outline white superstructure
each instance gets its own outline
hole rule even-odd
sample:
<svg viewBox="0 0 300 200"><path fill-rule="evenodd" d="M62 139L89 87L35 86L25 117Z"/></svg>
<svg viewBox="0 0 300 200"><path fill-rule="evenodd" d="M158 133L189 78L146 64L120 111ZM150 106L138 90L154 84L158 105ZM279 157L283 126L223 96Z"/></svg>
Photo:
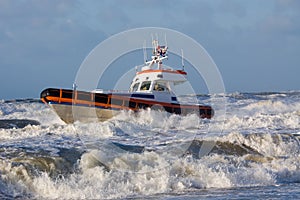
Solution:
<svg viewBox="0 0 300 200"><path fill-rule="evenodd" d="M173 94L174 85L183 83L188 80L186 79L187 73L182 70L175 70L170 67L163 65L162 61L168 58L167 52L168 46L159 46L156 40L153 43L153 51L152 60L144 63L146 64L138 71L137 69L136 75L133 80L130 87L130 92L135 93L147 93L153 94L156 101L171 102L177 101L174 92Z"/></svg>

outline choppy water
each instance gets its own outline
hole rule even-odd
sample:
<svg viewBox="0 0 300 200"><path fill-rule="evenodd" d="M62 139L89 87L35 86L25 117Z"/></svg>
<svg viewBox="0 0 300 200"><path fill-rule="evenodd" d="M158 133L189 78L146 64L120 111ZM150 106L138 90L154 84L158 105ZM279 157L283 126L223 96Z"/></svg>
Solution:
<svg viewBox="0 0 300 200"><path fill-rule="evenodd" d="M138 199L237 199L248 198L291 199L300 198L300 159L299 155L300 125L300 92L283 92L281 93L237 93L225 95L226 102L226 115L224 119L217 116L212 120L198 119L195 115L185 116L169 115L165 113L147 110L136 114L125 112L106 122L85 124L79 123L65 125L50 108L36 100L29 99L25 100L0 101L0 199L55 199L115 199L119 198ZM211 96L200 96L197 98L206 103L211 103ZM214 101L216 112L223 107ZM221 95L212 97L216 99L223 97ZM188 102L189 97L185 97Z"/></svg>

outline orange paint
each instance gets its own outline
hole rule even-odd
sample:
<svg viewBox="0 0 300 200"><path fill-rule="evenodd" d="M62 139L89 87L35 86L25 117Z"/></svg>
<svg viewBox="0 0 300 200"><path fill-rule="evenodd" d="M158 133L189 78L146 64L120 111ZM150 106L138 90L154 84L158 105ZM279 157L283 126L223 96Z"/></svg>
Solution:
<svg viewBox="0 0 300 200"><path fill-rule="evenodd" d="M139 74L148 73L159 72L163 72L170 73L179 74L186 75L188 74L184 71L180 70L173 71L175 70L156 70L148 69L150 70L146 70L139 72L136 73Z"/></svg>

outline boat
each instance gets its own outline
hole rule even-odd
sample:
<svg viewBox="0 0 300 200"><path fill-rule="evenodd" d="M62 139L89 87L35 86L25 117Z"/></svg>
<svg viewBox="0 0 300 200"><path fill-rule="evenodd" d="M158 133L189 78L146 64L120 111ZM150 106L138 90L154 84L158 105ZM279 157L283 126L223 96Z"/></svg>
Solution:
<svg viewBox="0 0 300 200"><path fill-rule="evenodd" d="M130 110L134 112L138 112L142 109L150 109L162 111L173 114L183 115L196 114L201 118L211 119L215 113L210 105L180 103L177 98L174 92L175 85L181 84L187 81L187 73L184 69L174 69L163 64L163 60L168 59L168 47L159 45L157 40L153 40L153 52L150 61L145 61L139 70L136 66L136 74L132 81L131 85L128 91L107 91L100 89L95 89L91 91L85 91L77 90L75 86L71 89L51 88L44 89L41 93L40 97L42 101L52 107L59 117L66 123L73 123L76 121L87 122L108 120L123 110Z"/></svg>

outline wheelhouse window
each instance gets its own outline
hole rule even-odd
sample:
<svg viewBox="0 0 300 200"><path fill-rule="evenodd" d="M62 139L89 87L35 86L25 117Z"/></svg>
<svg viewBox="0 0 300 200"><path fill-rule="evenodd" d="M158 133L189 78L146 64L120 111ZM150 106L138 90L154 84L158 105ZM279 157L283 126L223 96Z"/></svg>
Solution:
<svg viewBox="0 0 300 200"><path fill-rule="evenodd" d="M140 83L135 83L132 88L131 91L133 92L138 90L139 86Z"/></svg>
<svg viewBox="0 0 300 200"><path fill-rule="evenodd" d="M169 90L165 82L156 82L154 86L154 89L152 90L157 91L169 91Z"/></svg>
<svg viewBox="0 0 300 200"><path fill-rule="evenodd" d="M140 90L149 90L151 85L151 81L146 81L142 82Z"/></svg>

